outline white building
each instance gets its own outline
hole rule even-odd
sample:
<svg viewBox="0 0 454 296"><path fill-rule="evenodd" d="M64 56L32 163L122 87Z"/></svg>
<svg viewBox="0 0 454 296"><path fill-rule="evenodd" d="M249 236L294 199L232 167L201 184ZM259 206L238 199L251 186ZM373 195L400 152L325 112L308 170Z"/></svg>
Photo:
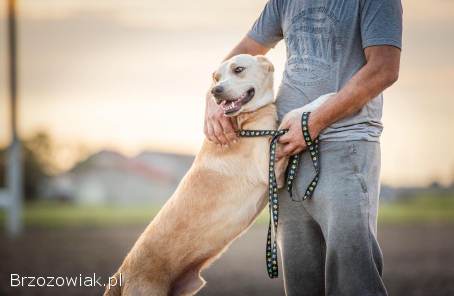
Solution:
<svg viewBox="0 0 454 296"><path fill-rule="evenodd" d="M181 179L192 163L194 156L145 152L131 159L112 151L102 151L89 157L67 172L53 178L49 183L46 189L46 195L50 198L57 198L69 200L82 204L123 204L162 203L170 197Z"/></svg>

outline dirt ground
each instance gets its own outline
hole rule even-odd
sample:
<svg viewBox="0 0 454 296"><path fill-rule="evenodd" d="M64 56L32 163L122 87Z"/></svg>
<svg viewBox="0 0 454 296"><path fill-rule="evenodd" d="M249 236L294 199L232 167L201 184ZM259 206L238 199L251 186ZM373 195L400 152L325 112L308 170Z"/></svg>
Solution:
<svg viewBox="0 0 454 296"><path fill-rule="evenodd" d="M25 276L88 276L94 273L104 280L114 271L134 241L144 227L127 227L119 229L67 229L51 230L35 229L27 230L23 236L14 240L7 239L4 234L0 234L0 295L99 295L103 292L101 287L87 288L66 288L56 287L46 288L34 287L24 288L10 287L10 274L15 273ZM454 295L454 225L433 225L383 225L379 227L380 241L385 257L385 274L384 279L390 295L420 296L433 296ZM282 279L272 280L267 278L264 267L264 242L266 231L265 226L255 226L244 236L234 243L227 253L206 272L204 276L208 283L200 294L204 296L245 295L252 296L283 295Z"/></svg>

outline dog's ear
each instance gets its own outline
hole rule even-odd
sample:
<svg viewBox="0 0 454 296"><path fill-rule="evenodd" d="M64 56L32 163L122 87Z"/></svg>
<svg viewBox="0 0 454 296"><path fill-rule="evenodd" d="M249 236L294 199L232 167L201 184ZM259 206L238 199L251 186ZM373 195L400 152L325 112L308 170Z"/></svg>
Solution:
<svg viewBox="0 0 454 296"><path fill-rule="evenodd" d="M269 72L274 72L274 67L273 65L265 56L261 55L257 55L256 57L260 64Z"/></svg>
<svg viewBox="0 0 454 296"><path fill-rule="evenodd" d="M214 83L218 82L219 80L219 74L217 70L215 70L212 74L212 79Z"/></svg>

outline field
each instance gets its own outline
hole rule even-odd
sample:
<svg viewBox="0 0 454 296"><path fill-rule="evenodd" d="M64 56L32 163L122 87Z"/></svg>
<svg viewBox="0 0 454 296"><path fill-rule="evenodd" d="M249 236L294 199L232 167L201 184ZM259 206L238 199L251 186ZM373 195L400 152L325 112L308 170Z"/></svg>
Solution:
<svg viewBox="0 0 454 296"><path fill-rule="evenodd" d="M10 273L17 273L23 276L73 276L98 274L104 282L116 268L157 208L151 207L122 209L114 208L75 207L66 205L37 203L26 206L25 219L27 226L25 233L17 239L8 239L4 234L0 234L0 295L98 295L103 291L101 287L69 288L10 288ZM454 295L454 205L451 198L421 197L408 202L396 204L386 204L382 206L379 229L379 239L385 256L385 282L391 295L429 295L433 296ZM271 280L267 278L264 268L263 250L266 231L266 215L263 215L252 229L237 241L232 246L223 257L204 273L208 283L199 295L245 295L283 295L282 280Z"/></svg>
<svg viewBox="0 0 454 296"><path fill-rule="evenodd" d="M77 206L65 203L51 202L34 202L26 205L24 213L24 219L27 226L33 227L48 228L106 226L115 226L136 225L146 223L156 214L160 207L147 205L145 206L126 207L86 206ZM399 202L385 203L381 205L379 215L379 221L382 223L411 223L415 222L422 223L454 223L454 197L448 195L446 196L420 196ZM259 217L257 223L261 224L268 221L268 213L264 210ZM4 217L4 213L0 211L0 223L3 223Z"/></svg>

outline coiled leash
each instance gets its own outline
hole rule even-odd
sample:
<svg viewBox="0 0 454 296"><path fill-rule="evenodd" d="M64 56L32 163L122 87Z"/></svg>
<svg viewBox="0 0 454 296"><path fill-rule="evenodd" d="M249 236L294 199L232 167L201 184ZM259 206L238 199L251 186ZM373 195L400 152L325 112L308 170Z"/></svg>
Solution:
<svg viewBox="0 0 454 296"><path fill-rule="evenodd" d="M278 263L276 238L279 215L278 190L275 169L275 161L276 146L278 141L281 136L288 132L288 128L282 130L240 130L237 134L241 137L264 137L271 136L270 148L269 171L269 212L270 214L266 247L266 261L267 271L270 278L278 278ZM318 183L320 171L319 158L320 160L319 150L318 146L319 142L318 138L312 141L308 127L308 121L310 112L303 112L301 119L302 133L310 154L315 171L315 176L307 188L303 197L303 201L311 197ZM292 189L300 159L301 154L297 154L289 157L289 164L286 170L286 188L292 198Z"/></svg>

